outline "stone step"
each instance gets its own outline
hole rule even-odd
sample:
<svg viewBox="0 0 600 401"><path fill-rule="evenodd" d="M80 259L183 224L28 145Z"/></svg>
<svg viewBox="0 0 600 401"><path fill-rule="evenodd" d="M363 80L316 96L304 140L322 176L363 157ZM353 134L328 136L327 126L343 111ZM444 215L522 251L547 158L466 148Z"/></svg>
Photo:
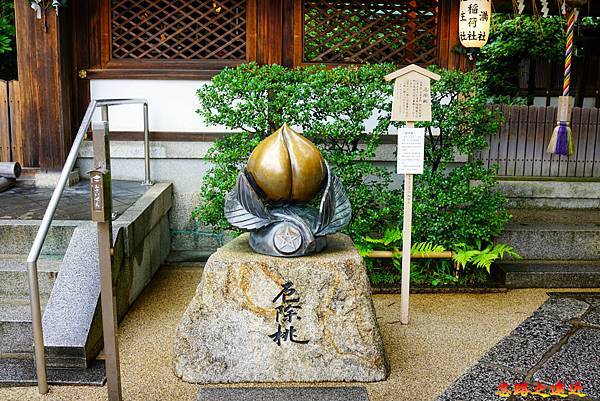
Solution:
<svg viewBox="0 0 600 401"><path fill-rule="evenodd" d="M497 188L507 196L509 207L525 209L546 209L550 208L557 209L600 209L600 182L567 181L563 178L554 177L543 180L521 179L502 179L497 181Z"/></svg>
<svg viewBox="0 0 600 401"><path fill-rule="evenodd" d="M16 220L6 220L0 219L0 254L22 254L26 255L29 253L40 225L40 221ZM66 221L55 221L50 228L41 252L42 255L64 255L67 249L74 230L77 225L76 221Z"/></svg>
<svg viewBox="0 0 600 401"><path fill-rule="evenodd" d="M23 297L29 297L29 292L28 279L27 272L26 255L0 254L0 296ZM40 294L47 298L50 294L59 271L62 261L62 255L43 255L38 261L38 279Z"/></svg>
<svg viewBox="0 0 600 401"><path fill-rule="evenodd" d="M101 386L105 384L106 380L105 366L103 361L96 360L92 362L87 369L71 369L47 367L47 377L49 385L82 385ZM16 358L0 358L0 387L9 386L9 387L20 386L33 386L37 384L34 361L32 359Z"/></svg>
<svg viewBox="0 0 600 401"><path fill-rule="evenodd" d="M600 211L584 210L533 210L522 209L518 210L511 210L513 217L506 230L497 240L509 244L526 260L600 260Z"/></svg>
<svg viewBox="0 0 600 401"><path fill-rule="evenodd" d="M32 328L30 306L29 299L21 297L0 297L0 358L32 358L32 342ZM41 298L42 306L42 310L44 309L47 301L47 297Z"/></svg>
<svg viewBox="0 0 600 401"><path fill-rule="evenodd" d="M497 266L504 277L505 286L508 288L587 288L600 287L600 260L573 260L569 261L551 260L540 260L530 261L507 261L498 263Z"/></svg>

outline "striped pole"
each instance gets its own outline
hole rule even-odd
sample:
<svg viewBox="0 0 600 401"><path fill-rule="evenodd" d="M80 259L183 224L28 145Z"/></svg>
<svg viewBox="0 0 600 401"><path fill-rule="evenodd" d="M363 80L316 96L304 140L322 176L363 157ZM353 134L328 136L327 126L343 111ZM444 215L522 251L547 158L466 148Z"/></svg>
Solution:
<svg viewBox="0 0 600 401"><path fill-rule="evenodd" d="M579 9L573 8L568 18L567 31L566 47L565 56L564 77L563 86L563 96L569 96L570 88L571 62L572 63L573 40L574 36L574 26L577 18L578 10Z"/></svg>
<svg viewBox="0 0 600 401"><path fill-rule="evenodd" d="M564 71L563 90L562 96L558 97L557 120L557 125L553 131L547 150L548 153L565 156L569 156L575 153L574 145L570 125L571 104L570 91L570 85L572 58L574 35L574 27L578 14L578 8L573 8L568 16Z"/></svg>

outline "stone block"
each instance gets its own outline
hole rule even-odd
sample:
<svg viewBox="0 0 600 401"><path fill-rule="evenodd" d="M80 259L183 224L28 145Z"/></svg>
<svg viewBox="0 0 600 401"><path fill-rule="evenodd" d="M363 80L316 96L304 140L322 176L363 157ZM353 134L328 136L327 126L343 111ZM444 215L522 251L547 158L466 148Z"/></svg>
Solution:
<svg viewBox="0 0 600 401"><path fill-rule="evenodd" d="M199 391L197 401L271 401L275 400L296 401L369 401L366 388L356 387L286 387L284 388L204 388Z"/></svg>
<svg viewBox="0 0 600 401"><path fill-rule="evenodd" d="M39 228L40 221L12 220L0 220L0 254L28 254ZM54 221L49 230L43 247L42 248L41 255L63 255L66 251L75 227L81 222L69 221Z"/></svg>
<svg viewBox="0 0 600 401"><path fill-rule="evenodd" d="M507 196L509 202L509 206L515 208L535 208L570 209L596 209L600 208L600 183L594 182L537 181L501 180L497 182L497 188Z"/></svg>
<svg viewBox="0 0 600 401"><path fill-rule="evenodd" d="M174 349L174 368L176 375L186 381L199 383L349 381L379 381L387 378L388 370L371 296L371 290L363 261L349 237L339 234L328 236L328 248L321 253L305 257L288 259L256 254L248 246L248 234L244 234L218 250L208 261L196 293L178 325ZM292 314L287 316L283 309L287 305ZM282 307L282 313L276 313L276 307Z"/></svg>
<svg viewBox="0 0 600 401"><path fill-rule="evenodd" d="M518 226L509 226L503 234L498 238L498 242L510 244L524 259L557 260L600 260L600 228L597 224L589 223L583 223L579 225L565 224L553 224L540 223Z"/></svg>
<svg viewBox="0 0 600 401"><path fill-rule="evenodd" d="M34 179L36 187L47 188L53 188L57 186L61 173L60 171L45 171L36 173ZM79 170L75 169L69 173L66 185L69 187L74 186L79 183Z"/></svg>
<svg viewBox="0 0 600 401"><path fill-rule="evenodd" d="M546 261L526 260L524 261L514 261L502 262L497 265L504 273L504 280L506 288L595 288L600 287L600 261L575 261L571 260L567 261L555 260Z"/></svg>
<svg viewBox="0 0 600 401"><path fill-rule="evenodd" d="M19 297L23 297L27 298L29 295L29 286L27 272L26 255L6 255L0 254L0 296ZM38 286L41 297L47 299L52 289L60 267L61 261L60 256L49 258L45 257L38 259Z"/></svg>
<svg viewBox="0 0 600 401"><path fill-rule="evenodd" d="M6 355L25 354L31 353L33 347L31 317L29 304L27 299L0 298L0 358Z"/></svg>
<svg viewBox="0 0 600 401"><path fill-rule="evenodd" d="M97 229L94 223L76 228L48 302L43 318L44 341L47 354L47 365L55 367L72 367L85 368L93 357L100 351L102 335L99 309L100 289L98 259ZM116 272L121 271L123 239L122 231L115 227L113 231L113 238L115 253L113 268ZM121 295L117 291L117 304L119 304Z"/></svg>
<svg viewBox="0 0 600 401"><path fill-rule="evenodd" d="M94 361L89 368L83 369L74 369L52 368L47 368L47 377L49 385L80 385L101 386L105 384L106 380L105 366L103 361ZM32 359L9 358L10 359L0 359L0 387L7 386L15 387L18 386L33 386L37 385L37 381L34 362Z"/></svg>

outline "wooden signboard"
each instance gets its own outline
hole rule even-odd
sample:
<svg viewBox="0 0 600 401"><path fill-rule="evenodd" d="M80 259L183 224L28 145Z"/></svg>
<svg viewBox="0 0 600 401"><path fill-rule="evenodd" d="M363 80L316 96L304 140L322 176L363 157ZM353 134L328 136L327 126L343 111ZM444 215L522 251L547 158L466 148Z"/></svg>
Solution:
<svg viewBox="0 0 600 401"><path fill-rule="evenodd" d="M399 77L395 80L394 89L394 94L392 110L392 121L431 121L431 103L430 78L415 71L411 71L406 74Z"/></svg>
<svg viewBox="0 0 600 401"><path fill-rule="evenodd" d="M431 121L431 98L430 79L439 80L439 75L413 64L389 74L385 78L388 82L395 79L391 121L406 121L406 128L399 129L398 136L398 166L397 170L399 174L404 174L404 205L403 228L402 265L401 294L401 316L400 320L402 324L408 324L409 320L410 266L411 249L413 174L422 174L424 161L424 129L414 127L415 121Z"/></svg>

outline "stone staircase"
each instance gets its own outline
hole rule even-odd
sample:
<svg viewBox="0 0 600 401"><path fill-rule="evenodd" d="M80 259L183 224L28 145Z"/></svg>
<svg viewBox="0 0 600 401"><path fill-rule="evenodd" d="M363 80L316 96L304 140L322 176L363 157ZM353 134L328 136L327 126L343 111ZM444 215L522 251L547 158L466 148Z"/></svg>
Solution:
<svg viewBox="0 0 600 401"><path fill-rule="evenodd" d="M522 260L501 261L498 266L508 288L519 288L542 287L555 288L600 287L600 209L546 209L527 208L511 210L513 217L505 232L498 240L510 244L523 256Z"/></svg>
<svg viewBox="0 0 600 401"><path fill-rule="evenodd" d="M26 266L27 253L39 226L28 222L13 222L13 224L0 224L0 359L12 358L25 359L33 359L32 338L32 330L28 282ZM68 246L74 226L52 227L38 264L38 278L42 308L45 308L59 271L64 254Z"/></svg>
<svg viewBox="0 0 600 401"><path fill-rule="evenodd" d="M74 384L103 385L105 378L104 363L96 358L103 346L100 304L97 229L95 224L87 220L64 220L56 219L50 228L38 262L38 279L43 316L42 321L47 372L49 384ZM18 220L5 218L0 220L0 385L32 385L36 383L33 355L32 329L26 259L39 227L40 220ZM172 184L156 183L120 214L113 222L113 269L117 314L122 319L170 252L170 236L168 214L172 204ZM81 202L90 202L86 196Z"/></svg>

